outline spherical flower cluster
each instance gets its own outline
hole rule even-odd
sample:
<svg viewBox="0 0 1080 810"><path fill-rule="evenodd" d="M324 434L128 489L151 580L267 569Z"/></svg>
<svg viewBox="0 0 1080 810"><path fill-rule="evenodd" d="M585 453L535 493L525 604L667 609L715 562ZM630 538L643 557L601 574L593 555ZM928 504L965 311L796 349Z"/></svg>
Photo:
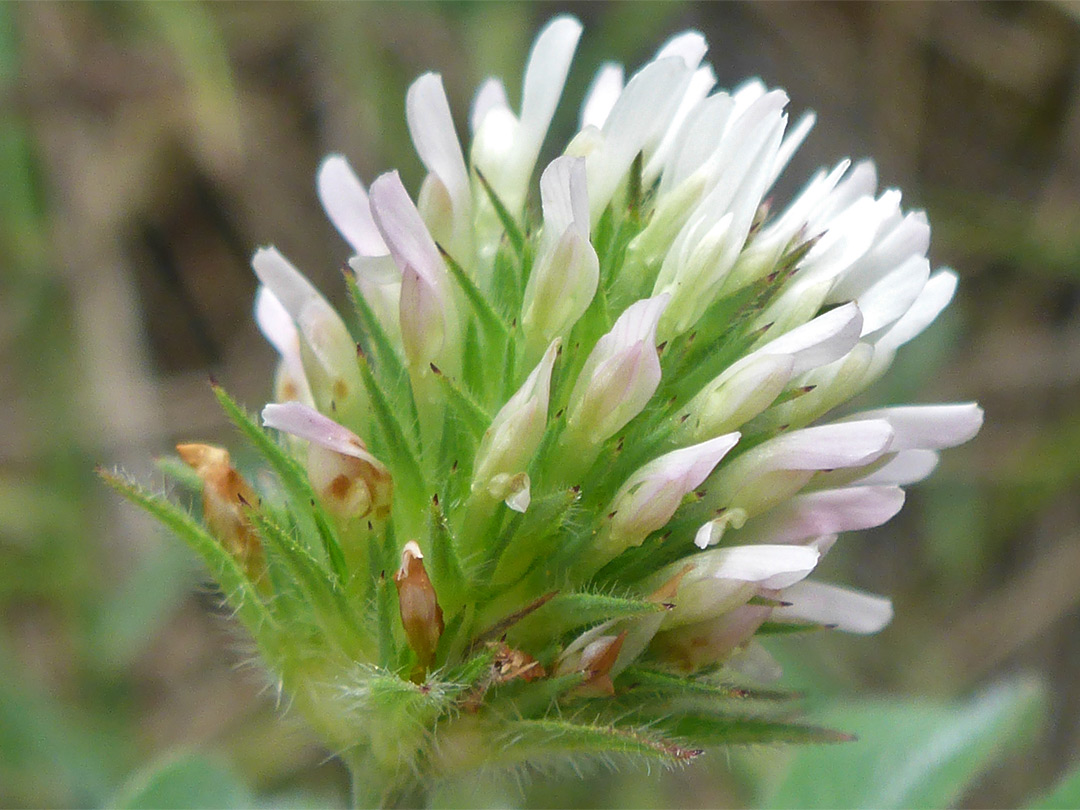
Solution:
<svg viewBox="0 0 1080 810"><path fill-rule="evenodd" d="M758 635L823 625L855 633L877 632L892 618L890 601L809 578L841 532L879 526L900 511L906 486L931 473L940 450L973 437L983 417L975 404L905 406L830 416L888 369L896 351L930 324L954 294L956 274L929 268L927 217L901 209L898 190L877 191L874 165L844 161L815 175L782 211L770 207L770 189L814 122L809 114L789 129L785 94L752 79L732 92L716 91L703 37L693 31L674 38L626 82L621 66L604 65L583 102L578 132L547 166L537 165L582 30L578 21L561 16L543 28L528 58L518 113L497 79L482 84L470 112L471 148L463 151L438 74L417 78L406 98L407 125L427 175L414 201L394 171L363 185L342 156L327 157L317 174L318 198L352 252L345 269L355 311L348 320L274 247L256 252L257 323L281 356L273 402L261 412L265 431L220 391L226 410L276 470L278 483L255 495L218 448L181 447L202 481L205 529L170 511L167 519L202 552L286 693L364 783L380 789L471 768L601 752L688 759L700 744L823 737L826 732L748 716L752 694L730 688L732 675L769 669Z"/></svg>

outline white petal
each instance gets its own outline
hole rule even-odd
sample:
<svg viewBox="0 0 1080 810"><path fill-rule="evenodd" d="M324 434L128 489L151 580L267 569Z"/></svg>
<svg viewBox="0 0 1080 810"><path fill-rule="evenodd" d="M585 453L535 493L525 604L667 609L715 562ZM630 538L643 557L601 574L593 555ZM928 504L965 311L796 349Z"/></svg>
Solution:
<svg viewBox="0 0 1080 810"><path fill-rule="evenodd" d="M799 120L794 128L786 134L775 158L770 174L768 186L771 187L787 165L791 158L801 145L813 127L816 122L816 115L812 112L807 112Z"/></svg>
<svg viewBox="0 0 1080 810"><path fill-rule="evenodd" d="M804 580L785 589L782 595L783 601L793 603L789 606L776 608L773 613L773 620L807 621L836 627L842 631L860 634L871 634L880 631L891 621L893 614L892 602L885 598L819 582Z"/></svg>
<svg viewBox="0 0 1080 810"><path fill-rule="evenodd" d="M654 153L643 169L643 182L647 187L657 179L679 142L682 129L689 116L704 100L716 82L716 77L710 65L696 70L692 76L677 110Z"/></svg>
<svg viewBox="0 0 1080 810"><path fill-rule="evenodd" d="M871 528L885 523L899 512L904 502L904 492L898 486L859 486L801 494L794 497L762 516L759 520L747 525L744 532L770 543L791 543L820 535Z"/></svg>
<svg viewBox="0 0 1080 810"><path fill-rule="evenodd" d="M894 433L889 422L863 414L858 420L806 428L778 436L760 445L737 460L742 463L754 453L756 463L769 470L826 470L860 466L871 463L890 449Z"/></svg>
<svg viewBox="0 0 1080 810"><path fill-rule="evenodd" d="M660 60L665 58L677 56L683 59L686 65L691 68L696 68L707 51L707 42L701 33L690 30L674 36L663 45L654 56L654 60Z"/></svg>
<svg viewBox="0 0 1080 810"><path fill-rule="evenodd" d="M252 258L252 266L258 278L273 294L294 321L298 320L301 312L309 302L317 299L326 302L321 294L275 247L259 248Z"/></svg>
<svg viewBox="0 0 1080 810"><path fill-rule="evenodd" d="M589 213L584 159L570 156L562 156L551 162L542 173L540 185L545 234L545 238L559 239L572 224L587 238L589 234Z"/></svg>
<svg viewBox="0 0 1080 810"><path fill-rule="evenodd" d="M283 357L297 350L298 332L294 322L286 309L268 287L260 285L256 298L255 315L257 325L264 336L278 352Z"/></svg>
<svg viewBox="0 0 1080 810"><path fill-rule="evenodd" d="M890 485L905 486L923 480L933 472L939 461L938 453L932 450L913 449L901 452L876 471L858 480L859 485Z"/></svg>
<svg viewBox="0 0 1080 810"><path fill-rule="evenodd" d="M799 545L773 544L762 544L721 548L696 554L678 561L671 576L688 564L694 565L694 570L690 572L684 582L703 579L730 580L753 583L765 588L773 589L786 588L801 580L811 572L818 562L819 554L815 549Z"/></svg>
<svg viewBox="0 0 1080 810"><path fill-rule="evenodd" d="M762 347L759 352L774 355L787 354L793 358L792 376L796 376L839 359L853 348L862 332L863 318L858 306L853 302L843 306L835 308L792 330Z"/></svg>
<svg viewBox="0 0 1080 810"><path fill-rule="evenodd" d="M682 58L674 57L650 63L632 77L614 105L603 126L604 141L602 147L588 156L589 199L593 222L597 220L610 201L637 154L661 135L676 110L685 83L689 78L690 70Z"/></svg>
<svg viewBox="0 0 1080 810"><path fill-rule="evenodd" d="M384 255L388 252L372 218L367 193L345 158L340 155L330 155L323 160L317 175L317 192L325 212L337 230L357 254L372 256Z"/></svg>
<svg viewBox="0 0 1080 810"><path fill-rule="evenodd" d="M808 233L812 234L821 230L836 216L847 209L858 200L865 197L872 197L876 190L877 182L876 168L872 161L864 160L854 165L846 176L836 186L815 212L809 223Z"/></svg>
<svg viewBox="0 0 1080 810"><path fill-rule="evenodd" d="M975 436L983 423L983 411L976 403L972 403L892 407L862 412L851 416L849 420L885 420L895 431L895 439L889 451L895 452L917 449L938 450L962 444ZM846 421L835 425L851 424Z"/></svg>
<svg viewBox="0 0 1080 810"><path fill-rule="evenodd" d="M605 63L598 71L586 94L580 117L580 128L583 129L592 125L598 129L602 128L623 89L624 75L623 66L613 63Z"/></svg>
<svg viewBox="0 0 1080 810"><path fill-rule="evenodd" d="M410 134L422 162L429 172L437 176L445 186L456 207L469 199L469 186L468 173L440 75L426 72L409 87L406 100L406 113Z"/></svg>
<svg viewBox="0 0 1080 810"><path fill-rule="evenodd" d="M560 16L555 18L544 27L534 43L525 71L520 119L522 128L521 162L531 171L563 91L568 71L582 31L582 24L571 16Z"/></svg>
<svg viewBox="0 0 1080 810"><path fill-rule="evenodd" d="M942 269L931 276L918 296L903 316L898 320L876 341L876 345L886 350L894 350L922 332L950 302L955 292L958 280L956 274L948 269Z"/></svg>
<svg viewBox="0 0 1080 810"><path fill-rule="evenodd" d="M489 112L496 109L509 112L509 106L504 86L501 81L495 78L489 78L482 83L475 96L470 115L470 129L475 134L480 128Z"/></svg>
<svg viewBox="0 0 1080 810"><path fill-rule="evenodd" d="M717 133L724 130L734 107L734 102L727 93L717 93L705 99L688 114L677 140L673 147L669 165L660 180L660 195L665 194L697 171L718 148Z"/></svg>
<svg viewBox="0 0 1080 810"><path fill-rule="evenodd" d="M857 298L866 290L885 276L914 257L925 257L929 245L930 229L925 213L920 211L913 212L901 217L898 208L894 213L895 224L891 227L883 226L873 247L851 269L838 283L831 294L831 299L837 301Z"/></svg>
<svg viewBox="0 0 1080 810"><path fill-rule="evenodd" d="M486 486L491 479L499 474L514 475L524 470L541 441L546 426L552 368L558 353L559 343L558 338L549 345L543 357L521 386L499 411L484 434L477 452L473 481L473 490Z"/></svg>
<svg viewBox="0 0 1080 810"><path fill-rule="evenodd" d="M512 510L519 513L525 513L531 502L531 483L528 475L523 474L518 478L516 478L517 484L512 491L505 499L506 505Z"/></svg>
<svg viewBox="0 0 1080 810"><path fill-rule="evenodd" d="M929 262L922 256L913 256L912 258L891 272L860 295L857 300L863 315L863 335L869 334L893 323L906 313L926 285L930 271Z"/></svg>
<svg viewBox="0 0 1080 810"><path fill-rule="evenodd" d="M374 460L363 442L356 434L318 411L299 402L266 405L262 412L263 425L299 437L341 454L368 461Z"/></svg>

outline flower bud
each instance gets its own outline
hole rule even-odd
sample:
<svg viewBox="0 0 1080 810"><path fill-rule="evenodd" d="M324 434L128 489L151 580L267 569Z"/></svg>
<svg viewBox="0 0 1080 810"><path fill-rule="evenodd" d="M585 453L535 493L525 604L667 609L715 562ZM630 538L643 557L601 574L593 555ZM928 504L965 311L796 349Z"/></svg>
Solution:
<svg viewBox="0 0 1080 810"><path fill-rule="evenodd" d="M562 675L577 671L583 673L585 678L574 692L581 696L614 696L614 685L611 678L612 668L616 662L627 636L627 630L617 635L602 635L592 640L580 650L574 650L560 659L557 674Z"/></svg>
<svg viewBox="0 0 1080 810"><path fill-rule="evenodd" d="M571 392L568 410L568 431L573 438L592 446L598 445L614 434L642 410L660 384L661 372L655 340L658 321L669 300L667 294L637 302L625 310L608 333L601 337L586 360Z"/></svg>
<svg viewBox="0 0 1080 810"><path fill-rule="evenodd" d="M597 553L606 561L615 557L628 547L640 545L651 532L662 527L670 520L686 495L701 484L726 454L739 441L740 433L732 433L686 448L671 452L648 463L632 475L616 494L609 509L610 522L597 542Z"/></svg>
<svg viewBox="0 0 1080 810"><path fill-rule="evenodd" d="M416 541L408 541L402 553L401 566L394 576L394 582L398 593L400 616L410 648L416 653L421 669L426 670L434 659L437 644L444 629L443 616L434 590L423 563L423 555Z"/></svg>
<svg viewBox="0 0 1080 810"><path fill-rule="evenodd" d="M597 289L599 276L599 261L589 238L589 219L584 160L565 156L552 161L541 177L541 193L544 216L544 234L539 255L530 274L524 296L522 326L530 346L544 346L558 335L565 335L587 309Z"/></svg>
<svg viewBox="0 0 1080 810"><path fill-rule="evenodd" d="M475 492L483 488L490 489L494 482L499 491L489 493L500 500L509 496L512 490L521 491L520 481L516 488L510 485L514 477L524 471L540 443L546 427L551 374L559 346L557 339L551 343L542 359L523 384L496 415L480 441L471 489Z"/></svg>
<svg viewBox="0 0 1080 810"><path fill-rule="evenodd" d="M763 545L720 548L696 554L665 567L646 583L647 587L658 587L672 577L681 574L687 565L692 566L677 585L673 609L665 615L662 628L667 629L720 616L746 603L762 588L775 589L787 587L805 578L817 564L820 554L815 548L797 545Z"/></svg>
<svg viewBox="0 0 1080 810"><path fill-rule="evenodd" d="M262 414L264 425L310 441L307 470L312 486L326 507L341 519L357 519L366 517L381 520L389 516L392 499L393 483L389 471L381 462L369 453L363 441L351 431L320 413L300 403L268 404Z"/></svg>
<svg viewBox="0 0 1080 810"><path fill-rule="evenodd" d="M746 516L758 514L796 493L809 481L816 471L863 466L874 462L889 450L895 432L884 419L864 419L857 421L812 427L781 434L747 451L727 465L711 479L704 501L708 508L743 510ZM719 541L719 534L714 532L709 539L713 542Z"/></svg>
<svg viewBox="0 0 1080 810"><path fill-rule="evenodd" d="M456 374L461 365L458 317L450 281L445 265L431 236L396 172L380 175L372 184L370 194L373 217L402 275L399 316L402 341L406 360L414 373L427 374L432 363L451 375Z"/></svg>
<svg viewBox="0 0 1080 810"><path fill-rule="evenodd" d="M182 460L195 470L203 483L203 500L204 520L211 532L236 560L249 578L257 583L266 572L266 563L260 539L244 514L244 508L258 504L258 498L244 478L231 466L229 453L222 448L201 444L180 444L176 448Z"/></svg>
<svg viewBox="0 0 1080 810"><path fill-rule="evenodd" d="M343 413L364 409L366 398L356 358L356 345L341 318L314 286L274 248L264 248L257 251L252 260L253 267L260 280L277 298L299 330L304 370L316 405L323 410Z"/></svg>
<svg viewBox="0 0 1080 810"><path fill-rule="evenodd" d="M773 612L773 607L745 604L717 617L684 625L658 634L650 645L650 652L669 665L688 673L722 661L735 650L749 640L761 625Z"/></svg>

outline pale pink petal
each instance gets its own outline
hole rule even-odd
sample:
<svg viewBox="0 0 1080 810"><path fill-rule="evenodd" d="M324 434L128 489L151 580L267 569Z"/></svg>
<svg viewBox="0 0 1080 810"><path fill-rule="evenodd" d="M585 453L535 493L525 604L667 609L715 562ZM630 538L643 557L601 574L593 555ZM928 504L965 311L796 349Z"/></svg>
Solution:
<svg viewBox="0 0 1080 810"><path fill-rule="evenodd" d="M843 631L858 634L872 634L880 631L891 621L893 614L892 602L885 598L819 582L805 580L785 588L781 598L792 605L775 608L772 619L782 621L803 621L832 626Z"/></svg>
<svg viewBox="0 0 1080 810"><path fill-rule="evenodd" d="M983 421L983 411L975 402L958 404L903 406L878 409L852 415L848 421L837 423L836 427L862 420L885 420L895 432L895 439L889 451L897 452L915 449L938 450L959 445L971 439L978 433Z"/></svg>
<svg viewBox="0 0 1080 810"><path fill-rule="evenodd" d="M440 75L433 73L425 73L410 86L406 99L406 113L411 137L422 162L429 172L438 177L446 188L456 207L466 203L470 196L468 173Z"/></svg>
<svg viewBox="0 0 1080 810"><path fill-rule="evenodd" d="M847 488L814 492L797 495L745 526L744 533L757 539L772 543L788 543L800 541L819 535L872 528L887 522L900 511L904 502L904 491L897 486L858 486Z"/></svg>
<svg viewBox="0 0 1080 810"><path fill-rule="evenodd" d="M368 256L385 255L388 251L372 219L367 193L345 158L340 155L330 155L323 160L317 175L317 190L320 201L330 221L357 254Z"/></svg>
<svg viewBox="0 0 1080 810"><path fill-rule="evenodd" d="M794 362L791 374L796 376L839 359L854 347L862 332L863 318L858 306L853 302L835 308L792 330L762 347L760 352L772 355L790 355Z"/></svg>
<svg viewBox="0 0 1080 810"><path fill-rule="evenodd" d="M650 533L666 524L681 504L684 497L704 481L720 461L738 442L740 434L736 432L665 454L647 464L631 475L615 496L609 510L613 515L609 532L624 545L636 545Z"/></svg>
<svg viewBox="0 0 1080 810"><path fill-rule="evenodd" d="M915 483L924 479L932 473L937 466L939 458L937 452L930 450L913 449L901 452L876 471L858 480L859 485L892 485L903 486Z"/></svg>
<svg viewBox="0 0 1080 810"><path fill-rule="evenodd" d="M421 368L432 362L440 362L445 352L453 352L456 339L456 311L451 292L446 267L418 211L403 186L397 172L382 174L373 182L370 193L372 212L376 223L391 253L402 272L402 283L400 295L400 326L406 356L414 367Z"/></svg>
<svg viewBox="0 0 1080 810"><path fill-rule="evenodd" d="M876 341L876 345L885 350L894 350L918 335L931 324L951 300L955 292L958 278L952 270L944 269L932 275L905 314L900 318Z"/></svg>
<svg viewBox="0 0 1080 810"><path fill-rule="evenodd" d="M368 461L373 458L360 438L351 431L318 411L299 402L290 402L278 404L268 404L262 411L263 425L299 437L341 454Z"/></svg>

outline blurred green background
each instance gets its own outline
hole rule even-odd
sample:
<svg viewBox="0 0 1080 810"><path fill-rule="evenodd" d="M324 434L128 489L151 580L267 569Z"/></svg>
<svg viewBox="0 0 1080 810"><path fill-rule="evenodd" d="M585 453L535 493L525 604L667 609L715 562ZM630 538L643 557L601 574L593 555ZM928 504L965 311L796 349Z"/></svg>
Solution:
<svg viewBox="0 0 1080 810"><path fill-rule="evenodd" d="M270 689L188 552L104 488L93 473L97 463L160 482L153 463L179 440L217 441L241 451L206 384L210 374L252 409L269 396L274 357L249 318L255 285L247 260L256 246L275 243L335 301L345 296L337 271L348 250L324 219L314 194L314 171L325 152L342 151L366 181L394 166L414 190L422 176L404 125L404 89L426 69L441 71L462 132L474 86L486 75L501 74L514 98L531 36L560 4L7 3L0 13L0 806L123 806L153 763L199 751L173 768L211 793L185 795L192 804L344 805L346 774ZM868 639L818 633L777 648L789 685L808 693L807 710L829 712L829 695L904 696L915 706L953 705L992 683L1013 682L1038 709L999 717L1001 744L951 800L961 807L1010 807L1044 791L1080 757L1080 154L1080 6L1063 4L578 4L570 8L587 27L551 143L565 141L591 74L604 58L638 66L670 35L691 26L705 33L721 88L755 75L790 92L792 113L814 108L820 121L776 191L781 202L817 168L846 156L876 158L883 186L900 186L908 208L927 208L933 229L931 261L956 267L962 281L955 303L861 404L980 400L987 422L977 441L948 453L934 477L910 493L905 511L884 528L844 539L827 559L827 576L893 597L898 615L886 632ZM442 790L437 803L548 806L737 806L814 800L776 787L802 767L827 780L853 755L829 748L793 763L791 751L767 749L712 754L678 774L599 770L577 777L486 778ZM858 716L846 713L834 722L858 728Z"/></svg>

